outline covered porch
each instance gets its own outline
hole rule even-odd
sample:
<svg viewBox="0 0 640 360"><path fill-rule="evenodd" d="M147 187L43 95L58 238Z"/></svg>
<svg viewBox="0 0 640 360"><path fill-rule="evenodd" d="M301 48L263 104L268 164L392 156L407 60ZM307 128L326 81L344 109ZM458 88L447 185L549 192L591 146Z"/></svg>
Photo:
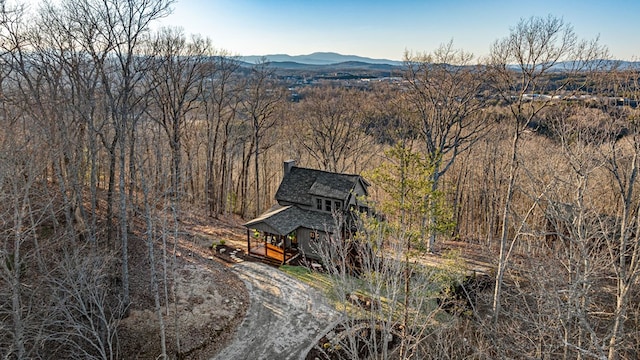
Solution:
<svg viewBox="0 0 640 360"><path fill-rule="evenodd" d="M289 221L281 221L287 217L287 211L291 208L290 206L282 207L276 206L257 218L243 225L247 228L247 251L249 255L266 259L279 264L284 264L298 256L298 241L294 225L291 225Z"/></svg>
<svg viewBox="0 0 640 360"><path fill-rule="evenodd" d="M286 237L281 235L266 233L255 236L255 232L252 237L249 233L248 236L247 242L248 246L248 254L252 256L262 257L281 264L285 264L286 263L298 255L297 243L294 243L287 247Z"/></svg>

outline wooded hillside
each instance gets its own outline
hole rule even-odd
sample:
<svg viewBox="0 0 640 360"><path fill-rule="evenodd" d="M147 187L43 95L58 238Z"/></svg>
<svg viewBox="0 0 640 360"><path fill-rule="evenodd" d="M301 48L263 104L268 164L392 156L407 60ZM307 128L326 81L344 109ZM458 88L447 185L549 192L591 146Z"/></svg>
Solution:
<svg viewBox="0 0 640 360"><path fill-rule="evenodd" d="M3 7L0 29L0 353L8 359L47 358L58 349L73 358L117 358L116 323L127 314L130 303L130 241L134 222L146 232L138 240L148 245L149 297L157 308L170 302L163 287L171 276L171 242L181 231L179 220L193 209L204 209L211 219L235 215L248 219L268 209L282 177L282 161L294 158L300 166L338 172L361 173L367 178L378 165L397 160L388 151L400 147L414 155L428 190L442 195L437 202L425 198L419 250L437 252L441 241L453 239L480 246L493 257L496 269L488 316L468 319L481 334L466 340L469 358L638 358L640 343L640 253L638 172L640 167L639 86L640 68L617 68L600 43L580 40L563 21L554 17L523 19L507 37L492 44L490 58L478 59L449 43L428 53L406 53L402 79L320 80L298 83L262 62L248 67L207 39L168 27L152 33L149 26L169 12L171 0L65 0L28 13L22 8ZM86 306L52 318L44 314L45 301L64 301L64 291ZM381 203L393 196L388 188L372 182L372 201ZM57 297L44 300L33 295L42 280ZM450 226L438 227L437 221L444 210L450 215ZM169 253L153 253L154 244L164 244ZM75 325L76 333L60 335ZM400 212L384 214L391 220Z"/></svg>

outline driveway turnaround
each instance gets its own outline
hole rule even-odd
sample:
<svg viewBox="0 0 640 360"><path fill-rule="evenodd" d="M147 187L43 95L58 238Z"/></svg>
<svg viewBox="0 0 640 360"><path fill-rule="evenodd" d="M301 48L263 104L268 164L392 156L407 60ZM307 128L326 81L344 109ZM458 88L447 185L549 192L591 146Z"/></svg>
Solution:
<svg viewBox="0 0 640 360"><path fill-rule="evenodd" d="M244 359L296 359L303 359L320 336L338 319L339 315L326 301L320 292L272 267L261 263L251 262L243 262L233 266L233 271L245 282L251 301L246 317L238 329L230 345L219 353L214 359L219 360Z"/></svg>

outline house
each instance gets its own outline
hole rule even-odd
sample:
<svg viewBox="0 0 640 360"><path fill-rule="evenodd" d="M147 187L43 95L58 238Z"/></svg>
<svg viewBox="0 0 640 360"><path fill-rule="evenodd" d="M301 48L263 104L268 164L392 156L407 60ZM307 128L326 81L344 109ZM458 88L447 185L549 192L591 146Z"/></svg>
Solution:
<svg viewBox="0 0 640 360"><path fill-rule="evenodd" d="M369 183L359 175L336 173L294 166L296 161L291 160L284 163L284 176L275 196L276 204L263 214L243 225L247 228L247 239L249 254L269 258L283 263L300 254L310 258L320 258L317 250L327 236L340 231L340 236L344 236L352 230L350 220L356 211L367 213L368 209L363 200L368 194Z"/></svg>

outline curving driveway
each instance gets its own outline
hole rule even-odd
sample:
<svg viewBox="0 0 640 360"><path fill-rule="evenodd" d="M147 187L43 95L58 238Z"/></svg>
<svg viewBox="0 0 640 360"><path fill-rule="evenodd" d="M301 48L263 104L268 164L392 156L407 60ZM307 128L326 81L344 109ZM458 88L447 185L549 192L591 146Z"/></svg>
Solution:
<svg viewBox="0 0 640 360"><path fill-rule="evenodd" d="M251 303L245 319L237 330L231 344L217 355L213 360L248 359L303 359L317 340L339 317L338 312L328 305L324 297L318 291L270 266L254 262L243 262L233 266L233 270L244 282L248 290Z"/></svg>

